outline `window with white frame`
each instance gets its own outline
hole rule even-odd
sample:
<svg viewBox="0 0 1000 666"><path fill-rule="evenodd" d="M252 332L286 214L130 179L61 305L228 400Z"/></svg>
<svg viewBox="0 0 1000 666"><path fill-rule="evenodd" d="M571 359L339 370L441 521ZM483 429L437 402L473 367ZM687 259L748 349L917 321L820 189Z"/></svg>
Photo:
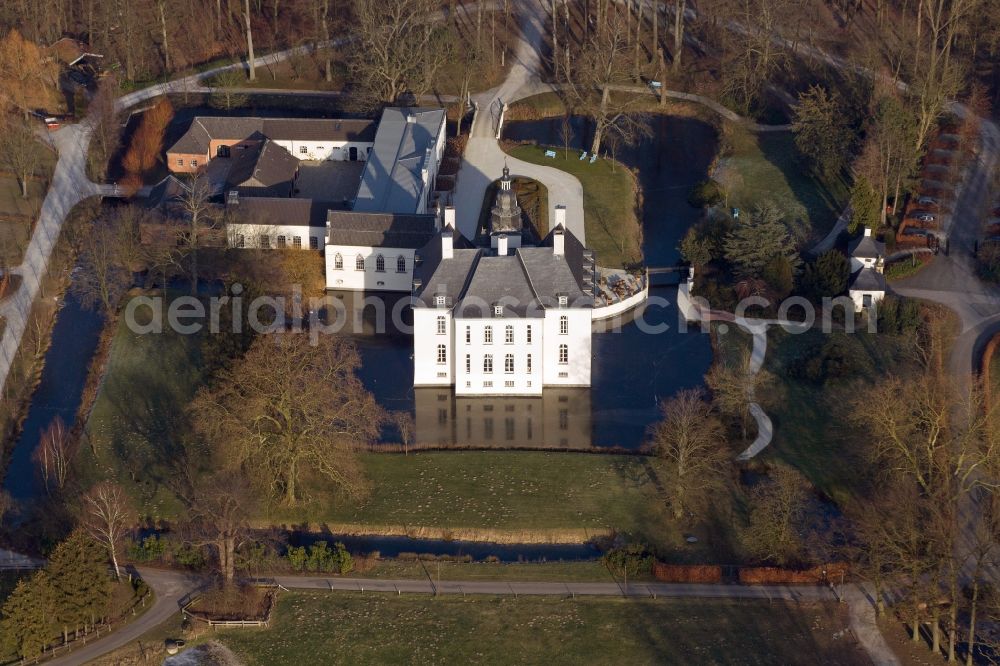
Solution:
<svg viewBox="0 0 1000 666"><path fill-rule="evenodd" d="M315 250L319 249L319 241L318 237L314 236L309 236L309 247L311 250Z"/></svg>
<svg viewBox="0 0 1000 666"><path fill-rule="evenodd" d="M438 316L436 319L437 335L444 335L446 332L446 317L442 316Z"/></svg>
<svg viewBox="0 0 1000 666"><path fill-rule="evenodd" d="M376 272L385 272L385 261L383 255L379 254L376 258Z"/></svg>
<svg viewBox="0 0 1000 666"><path fill-rule="evenodd" d="M492 344L493 340L493 331L491 326L486 326L484 329L484 344Z"/></svg>
<svg viewBox="0 0 1000 666"><path fill-rule="evenodd" d="M513 354L506 354L505 357L504 367L505 373L510 374L514 373L514 358Z"/></svg>
<svg viewBox="0 0 1000 666"><path fill-rule="evenodd" d="M341 254L337 253L334 258L334 268L337 270L343 270L343 258Z"/></svg>
<svg viewBox="0 0 1000 666"><path fill-rule="evenodd" d="M245 248L245 238L243 234L236 234L234 241L235 248Z"/></svg>
<svg viewBox="0 0 1000 666"><path fill-rule="evenodd" d="M300 146L299 149L299 153L302 154L307 154L308 152L308 148L305 146Z"/></svg>
<svg viewBox="0 0 1000 666"><path fill-rule="evenodd" d="M499 317L503 316L503 306L501 305L497 305L495 306L494 307L494 316Z"/></svg>
<svg viewBox="0 0 1000 666"><path fill-rule="evenodd" d="M445 364L447 361L447 347L443 344L439 344L437 347L437 364Z"/></svg>
<svg viewBox="0 0 1000 666"><path fill-rule="evenodd" d="M558 295L558 303L560 307L564 307L568 305L568 296L564 295L560 295L559 297Z"/></svg>
<svg viewBox="0 0 1000 666"><path fill-rule="evenodd" d="M488 374L493 372L493 358L491 354L486 354L488 355L484 355L483 366L483 372Z"/></svg>
<svg viewBox="0 0 1000 666"><path fill-rule="evenodd" d="M396 268L396 273L406 273L406 260L404 256L401 255L397 257Z"/></svg>
<svg viewBox="0 0 1000 666"><path fill-rule="evenodd" d="M196 168L198 165L198 161L193 159L190 162L190 166L194 168Z"/></svg>
<svg viewBox="0 0 1000 666"><path fill-rule="evenodd" d="M436 306L441 307L445 305L446 301L446 297L443 295L436 295L434 301Z"/></svg>
<svg viewBox="0 0 1000 666"><path fill-rule="evenodd" d="M562 336L568 334L568 317L564 315L565 316L560 316L559 325L559 332Z"/></svg>
<svg viewBox="0 0 1000 666"><path fill-rule="evenodd" d="M465 372L468 374L472 373L471 372L471 355L466 353L465 358Z"/></svg>
<svg viewBox="0 0 1000 666"><path fill-rule="evenodd" d="M507 325L505 328L505 344L513 344L514 340L514 329L513 325Z"/></svg>
<svg viewBox="0 0 1000 666"><path fill-rule="evenodd" d="M568 345L564 344L560 344L558 350L558 364L568 364Z"/></svg>
<svg viewBox="0 0 1000 666"><path fill-rule="evenodd" d="M267 235L259 235L259 247L263 249L270 249L270 237Z"/></svg>
<svg viewBox="0 0 1000 666"><path fill-rule="evenodd" d="M471 342L471 327L466 325L465 330L465 340L466 344L470 344Z"/></svg>
<svg viewBox="0 0 1000 666"><path fill-rule="evenodd" d="M533 326L529 325L526 328L526 343L531 344L532 340L532 327Z"/></svg>
<svg viewBox="0 0 1000 666"><path fill-rule="evenodd" d="M365 271L365 258L361 255L356 255L356 271Z"/></svg>
<svg viewBox="0 0 1000 666"><path fill-rule="evenodd" d="M297 249L301 249L302 247L302 237L300 236L294 236L293 239L293 248Z"/></svg>
<svg viewBox="0 0 1000 666"><path fill-rule="evenodd" d="M528 373L532 373L532 356L531 354L527 354L526 359L526 369Z"/></svg>
<svg viewBox="0 0 1000 666"><path fill-rule="evenodd" d="M283 235L278 235L277 238L277 247L281 249L287 248L286 247L286 237Z"/></svg>
<svg viewBox="0 0 1000 666"><path fill-rule="evenodd" d="M184 164L184 160L182 159L177 159L177 161L176 161L178 166L183 166Z"/></svg>

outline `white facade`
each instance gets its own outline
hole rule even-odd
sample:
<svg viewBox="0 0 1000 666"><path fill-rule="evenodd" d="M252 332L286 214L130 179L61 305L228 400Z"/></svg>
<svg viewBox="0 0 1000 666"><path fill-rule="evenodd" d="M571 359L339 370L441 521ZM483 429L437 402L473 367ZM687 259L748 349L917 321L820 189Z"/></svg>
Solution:
<svg viewBox="0 0 1000 666"><path fill-rule="evenodd" d="M407 292L411 290L415 249L337 245L325 245L326 284L328 289L367 291L388 291Z"/></svg>
<svg viewBox="0 0 1000 666"><path fill-rule="evenodd" d="M455 395L540 395L544 386L585 387L591 383L591 315L588 309L571 307L546 309L540 312L543 316L475 318L455 316L450 308L415 308L414 313L414 386L454 386Z"/></svg>
<svg viewBox="0 0 1000 666"><path fill-rule="evenodd" d="M227 227L227 240L230 247L249 249L302 249L323 250L325 243L325 228L297 225L230 223Z"/></svg>
<svg viewBox="0 0 1000 666"><path fill-rule="evenodd" d="M320 161L324 160L345 161L366 161L374 144L370 142L296 140L273 140L273 143L284 148L293 156L300 160Z"/></svg>
<svg viewBox="0 0 1000 666"><path fill-rule="evenodd" d="M885 290L862 290L851 288L849 294L854 303L856 313L860 312L867 308L878 304L885 296Z"/></svg>

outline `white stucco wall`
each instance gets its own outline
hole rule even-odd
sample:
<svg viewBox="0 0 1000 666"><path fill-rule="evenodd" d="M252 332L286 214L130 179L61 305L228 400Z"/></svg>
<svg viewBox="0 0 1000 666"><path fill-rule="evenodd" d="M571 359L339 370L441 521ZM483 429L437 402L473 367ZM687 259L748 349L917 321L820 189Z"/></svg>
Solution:
<svg viewBox="0 0 1000 666"><path fill-rule="evenodd" d="M885 295L885 291L865 291L850 289L849 294L855 305L855 311L860 312L863 310L865 297L866 295L871 296L871 303L876 304L882 300Z"/></svg>
<svg viewBox="0 0 1000 666"><path fill-rule="evenodd" d="M544 383L548 386L589 386L591 381L591 309L569 308L554 308L545 310L543 352L545 360L544 367ZM564 343L568 347L568 363L564 364L559 363L559 347ZM564 316L568 317L568 331L565 335L560 332L560 318Z"/></svg>
<svg viewBox="0 0 1000 666"><path fill-rule="evenodd" d="M540 395L543 387L543 320L539 318L502 318L456 318L455 323L454 341L455 395ZM492 356L492 373L484 370L484 359L486 355ZM513 372L508 373L506 369L506 359L509 354L513 359ZM492 332L492 342L486 342L486 329ZM507 326L512 332L512 342L507 342ZM531 372L527 371L529 354L531 358ZM528 332L531 328L531 343L528 342ZM465 358L468 357L468 372Z"/></svg>
<svg viewBox="0 0 1000 666"><path fill-rule="evenodd" d="M279 140L275 140L274 143L283 147L292 155L300 160L332 160L345 161L349 160L351 146L358 149L357 161L363 161L367 160L369 150L374 146L373 142L325 141Z"/></svg>
<svg viewBox="0 0 1000 666"><path fill-rule="evenodd" d="M310 249L310 238L314 238L316 242L316 251L324 248L326 231L324 227L311 227L299 225L286 225L230 224L227 228L227 236L229 247L241 247L247 249L261 249L261 236L267 236L270 241L270 250L279 248L278 239L282 235L285 239L285 248L295 248L295 238L301 239L301 249Z"/></svg>
<svg viewBox="0 0 1000 666"><path fill-rule="evenodd" d="M454 328L451 321L451 311L446 308L415 308L413 315L414 331L413 335L414 349L414 386L447 386L453 383L454 356L453 351ZM441 344L446 345L447 355L446 362L442 364L438 363L437 350ZM437 319L440 315L446 317L445 334L437 334Z"/></svg>
<svg viewBox="0 0 1000 666"><path fill-rule="evenodd" d="M390 248L386 247L377 248L361 246L325 245L325 256L326 284L328 289L411 292L412 288L413 265L415 251L411 249ZM358 255L363 256L365 268L362 272L356 269ZM377 258L380 254L383 258L385 271L377 271ZM398 272L397 267L399 257L403 257L406 271ZM343 269L336 268L336 257L339 253L343 260Z"/></svg>

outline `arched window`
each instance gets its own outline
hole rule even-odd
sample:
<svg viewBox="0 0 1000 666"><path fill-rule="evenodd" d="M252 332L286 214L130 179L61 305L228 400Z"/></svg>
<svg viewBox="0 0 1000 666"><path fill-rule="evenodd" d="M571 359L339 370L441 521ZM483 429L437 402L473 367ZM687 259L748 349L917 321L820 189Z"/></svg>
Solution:
<svg viewBox="0 0 1000 666"><path fill-rule="evenodd" d="M493 359L492 355L486 354L488 355L484 355L483 372L486 373L492 373L493 369Z"/></svg>
<svg viewBox="0 0 1000 666"><path fill-rule="evenodd" d="M437 364L445 364L447 361L447 350L446 345L442 344L437 346Z"/></svg>
<svg viewBox="0 0 1000 666"><path fill-rule="evenodd" d="M356 261L356 271L365 271L365 260L363 256L357 254Z"/></svg>
<svg viewBox="0 0 1000 666"><path fill-rule="evenodd" d="M334 268L337 270L343 270L343 258L341 254L337 253L334 258Z"/></svg>
<svg viewBox="0 0 1000 666"><path fill-rule="evenodd" d="M560 334L564 335L568 334L568 316L560 316L559 329Z"/></svg>
<svg viewBox="0 0 1000 666"><path fill-rule="evenodd" d="M385 261L383 255L379 254L376 258L376 272L385 272Z"/></svg>
<svg viewBox="0 0 1000 666"><path fill-rule="evenodd" d="M568 364L568 345L564 344L559 344L559 353L558 360L559 364Z"/></svg>
<svg viewBox="0 0 1000 666"><path fill-rule="evenodd" d="M400 255L397 259L396 266L397 273L406 273L406 261L404 256Z"/></svg>

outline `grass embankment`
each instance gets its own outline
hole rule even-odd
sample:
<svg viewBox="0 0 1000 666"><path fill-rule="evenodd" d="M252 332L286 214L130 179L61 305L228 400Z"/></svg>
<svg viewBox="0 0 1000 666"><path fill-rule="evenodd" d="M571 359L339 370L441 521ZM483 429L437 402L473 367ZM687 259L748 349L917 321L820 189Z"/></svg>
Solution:
<svg viewBox="0 0 1000 666"><path fill-rule="evenodd" d="M601 561L562 561L511 563L492 562L410 561L395 559L379 560L373 568L363 571L353 571L350 576L389 579L420 579L431 575L435 580L448 581L515 581L580 582L613 582L617 580ZM651 574L641 574L634 577L630 575L629 580L652 580Z"/></svg>
<svg viewBox="0 0 1000 666"><path fill-rule="evenodd" d="M20 185L14 177L0 175L0 265L16 266L20 264L29 242L35 220L39 214L47 189L45 181L39 180L28 181L28 198L22 198ZM41 149L40 154L48 155L48 151Z"/></svg>
<svg viewBox="0 0 1000 666"><path fill-rule="evenodd" d="M337 523L380 530L388 525L392 532L428 527L470 537L463 529L496 535L510 533L508 540L540 535L571 534L574 540L586 539L588 533L616 530L639 534L655 542L664 532L664 515L649 460L639 457L553 452L455 451L410 454L362 454L362 464L374 490L362 505L340 497L315 477L307 480L306 494L310 499L291 509L282 508L260 515L260 521L286 523ZM81 450L84 478L112 476L127 487L144 514L156 519L175 518L183 508L176 496L178 479L202 473L203 460L189 433L184 409L204 378L199 370L199 337L169 332L139 336L122 323L111 347L107 373L87 425L87 445Z"/></svg>
<svg viewBox="0 0 1000 666"><path fill-rule="evenodd" d="M932 255L922 254L924 255L912 255L908 258L898 260L886 265L884 272L886 280L900 280L914 275L930 264L933 258Z"/></svg>
<svg viewBox="0 0 1000 666"><path fill-rule="evenodd" d="M804 165L794 142L794 136L789 132L755 133L733 123L725 122L722 126L723 146L713 178L723 181L729 191L728 205L750 211L760 202L770 201L778 205L794 225L801 240L816 240L829 232L849 199L849 183L841 176L826 180L817 179Z"/></svg>
<svg viewBox="0 0 1000 666"><path fill-rule="evenodd" d="M794 663L809 653L813 661L829 664L867 664L866 657L849 635L846 609L835 604L790 605L781 602L710 600L648 600L485 597L435 598L426 596L358 595L295 592L280 596L271 625L267 630L233 630L217 637L248 664L309 663L319 655L335 655L338 663L610 663L743 664Z"/></svg>
<svg viewBox="0 0 1000 666"><path fill-rule="evenodd" d="M562 149L556 149L556 158L546 158L544 152L548 148L534 145L519 145L508 151L511 156L531 163L555 168L568 172L579 179L583 189L586 245L596 252L598 265L615 268L642 263L642 233L636 210L638 186L635 177L627 168L608 159L601 159L592 164L587 160L579 160L575 151L566 158Z"/></svg>

